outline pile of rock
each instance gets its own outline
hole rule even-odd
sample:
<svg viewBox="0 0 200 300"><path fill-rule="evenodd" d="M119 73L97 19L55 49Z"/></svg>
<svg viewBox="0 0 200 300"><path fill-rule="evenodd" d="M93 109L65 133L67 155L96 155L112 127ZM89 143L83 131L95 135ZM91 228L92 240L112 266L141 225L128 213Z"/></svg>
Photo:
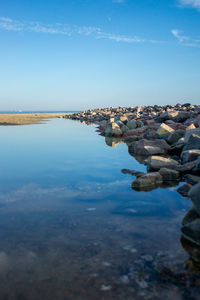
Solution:
<svg viewBox="0 0 200 300"><path fill-rule="evenodd" d="M129 153L141 162L147 165L147 173L138 176L131 186L138 190L147 190L164 185L174 184L182 180L186 180L188 185L180 188L179 192L187 196L187 192L192 185L200 181L200 106L187 103L183 104L160 106L150 106L122 108L110 108L91 110L72 114L67 116L67 118L78 120L82 122L99 124L98 131L105 136L110 145L117 145L117 139L127 144Z"/></svg>
<svg viewBox="0 0 200 300"><path fill-rule="evenodd" d="M129 153L137 159L140 163L144 163L147 167L147 173L138 172L134 170L123 169L122 173L128 173L136 177L132 184L133 189L141 191L148 191L160 187L176 185L182 180L187 182L177 190L183 195L192 199L194 206L187 214L183 221L182 231L185 238L190 241L195 243L200 246L200 106L187 103L174 105L134 107L124 108L109 108L92 110L71 114L66 116L67 118L80 121L88 124L93 123L98 124L98 130L101 135L105 136L106 142L109 146L115 146L120 142L124 142L127 144Z"/></svg>

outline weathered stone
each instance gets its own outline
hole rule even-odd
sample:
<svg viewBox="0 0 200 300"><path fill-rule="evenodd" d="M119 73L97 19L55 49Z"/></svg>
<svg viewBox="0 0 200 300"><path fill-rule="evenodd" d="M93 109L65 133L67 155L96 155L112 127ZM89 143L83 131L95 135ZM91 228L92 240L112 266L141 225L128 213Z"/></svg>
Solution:
<svg viewBox="0 0 200 300"><path fill-rule="evenodd" d="M200 155L200 150L196 149L193 149L189 150L185 150L185 151L183 150L181 154L181 158L183 163L186 163L197 159Z"/></svg>
<svg viewBox="0 0 200 300"><path fill-rule="evenodd" d="M123 134L129 131L129 128L125 125L124 124L121 128L121 130Z"/></svg>
<svg viewBox="0 0 200 300"><path fill-rule="evenodd" d="M128 124L126 124L129 129L136 129L137 125L136 120L131 120L126 123Z"/></svg>
<svg viewBox="0 0 200 300"><path fill-rule="evenodd" d="M178 166L178 162L176 160L169 158L167 158L159 156L151 156L147 161L147 166L149 170L158 170L162 168L174 169L174 168Z"/></svg>
<svg viewBox="0 0 200 300"><path fill-rule="evenodd" d="M143 127L135 129L130 130L124 134L124 137L136 136L140 136L141 135L146 131L147 127L145 126L143 126Z"/></svg>
<svg viewBox="0 0 200 300"><path fill-rule="evenodd" d="M195 185L194 185L189 192L188 196L190 197L193 203L195 208L199 215L200 215L200 183L199 183Z"/></svg>
<svg viewBox="0 0 200 300"><path fill-rule="evenodd" d="M108 136L121 136L122 134L121 129L120 131L120 126L118 124L114 123L110 123L106 126L105 131L105 135Z"/></svg>
<svg viewBox="0 0 200 300"><path fill-rule="evenodd" d="M137 127L139 127L139 128L144 126L144 123L140 120L136 120Z"/></svg>
<svg viewBox="0 0 200 300"><path fill-rule="evenodd" d="M157 132L156 132L159 137L166 137L170 135L170 133L174 131L174 129L173 129L169 126L164 123L162 123L158 129Z"/></svg>
<svg viewBox="0 0 200 300"><path fill-rule="evenodd" d="M133 189L142 190L142 189L147 187L161 184L163 180L162 181L162 177L159 172L151 172L153 173L148 173L144 175L141 176L134 181L133 180L132 187Z"/></svg>
<svg viewBox="0 0 200 300"><path fill-rule="evenodd" d="M193 175L189 174L187 174L186 173L185 178L187 182L188 183L194 185L200 182L200 177L198 176Z"/></svg>
<svg viewBox="0 0 200 300"><path fill-rule="evenodd" d="M180 173L174 170L166 168L161 168L159 171L159 172L163 178L163 181L177 181L180 177Z"/></svg>
<svg viewBox="0 0 200 300"><path fill-rule="evenodd" d="M200 128L196 128L196 129L187 130L185 134L184 141L185 144L187 144L189 140L191 135L194 134L200 136Z"/></svg>
<svg viewBox="0 0 200 300"><path fill-rule="evenodd" d="M185 130L189 130L197 128L196 127L193 123L191 124L185 128L187 129Z"/></svg>
<svg viewBox="0 0 200 300"><path fill-rule="evenodd" d="M175 167L176 170L183 173L192 172L193 172L194 167L196 166L197 160L193 161L186 163L182 165L177 165L179 166Z"/></svg>
<svg viewBox="0 0 200 300"><path fill-rule="evenodd" d="M154 140L149 140L143 139L130 145L130 151L138 155L145 156L157 154L162 154L167 153L170 147L165 140L158 139Z"/></svg>
<svg viewBox="0 0 200 300"><path fill-rule="evenodd" d="M193 172L197 173L195 174L200 174L200 158L199 156L194 167Z"/></svg>
<svg viewBox="0 0 200 300"><path fill-rule="evenodd" d="M187 144L184 146L183 151L194 149L200 149L200 135L199 135L192 133L188 139Z"/></svg>
<svg viewBox="0 0 200 300"><path fill-rule="evenodd" d="M167 138L168 143L173 144L177 143L179 139L183 137L185 133L185 131L183 130L176 130L178 131L174 131L169 134L168 139Z"/></svg>
<svg viewBox="0 0 200 300"><path fill-rule="evenodd" d="M185 184L181 186L177 189L178 194L179 193L184 197L189 197L188 194L192 186L191 184Z"/></svg>

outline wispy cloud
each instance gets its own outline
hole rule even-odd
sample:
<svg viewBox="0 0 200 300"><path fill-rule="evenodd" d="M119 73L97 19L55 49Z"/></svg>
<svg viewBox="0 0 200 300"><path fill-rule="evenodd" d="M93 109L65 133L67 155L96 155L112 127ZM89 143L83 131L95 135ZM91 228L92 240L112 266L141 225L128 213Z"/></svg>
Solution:
<svg viewBox="0 0 200 300"><path fill-rule="evenodd" d="M171 29L171 32L176 39L178 40L179 44L184 45L182 46L193 47L200 48L200 40L196 39L193 39L188 36L185 36L182 31L177 29L173 29L172 31Z"/></svg>
<svg viewBox="0 0 200 300"><path fill-rule="evenodd" d="M91 36L97 39L105 39L112 40L116 42L132 43L161 43L162 41L151 40L145 39L135 36L128 36L112 33L104 32L100 27L84 26L82 27L73 25L73 26L66 24L59 23L51 24L44 24L40 22L26 22L18 21L8 18L0 17L0 29L10 31L27 32L31 32L47 34L56 35L56 34L70 36L74 35L74 34L86 36ZM117 0L118 2L121 1L122 3L122 0Z"/></svg>
<svg viewBox="0 0 200 300"><path fill-rule="evenodd" d="M162 40L147 39L134 35L132 36L106 32L99 27L91 26L80 26L72 25L61 23L48 24L44 24L40 22L32 22L14 20L9 18L0 17L0 30L4 30L8 31L36 33L54 35L63 35L69 37L75 35L86 36L90 36L95 39L105 39L114 41L119 43L136 44L146 43L153 44L171 44L171 42ZM174 29L170 31L177 40L179 44L186 46L200 47L200 40L196 40L192 39L187 36L183 35L182 30Z"/></svg>
<svg viewBox="0 0 200 300"><path fill-rule="evenodd" d="M179 5L182 6L186 6L195 8L199 10L200 10L200 0L178 0Z"/></svg>
<svg viewBox="0 0 200 300"><path fill-rule="evenodd" d="M180 43L184 42L190 39L189 38L189 37L183 35L181 30L175 29L174 29L171 31L175 38L176 37Z"/></svg>

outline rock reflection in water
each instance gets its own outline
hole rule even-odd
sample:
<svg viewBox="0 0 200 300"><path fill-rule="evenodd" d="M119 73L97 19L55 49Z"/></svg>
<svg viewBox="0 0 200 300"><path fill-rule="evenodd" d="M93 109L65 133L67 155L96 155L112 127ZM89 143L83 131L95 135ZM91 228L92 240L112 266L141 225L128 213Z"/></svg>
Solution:
<svg viewBox="0 0 200 300"><path fill-rule="evenodd" d="M120 139L112 137L105 137L105 143L109 146L111 147L115 147L121 143L122 143L124 142Z"/></svg>

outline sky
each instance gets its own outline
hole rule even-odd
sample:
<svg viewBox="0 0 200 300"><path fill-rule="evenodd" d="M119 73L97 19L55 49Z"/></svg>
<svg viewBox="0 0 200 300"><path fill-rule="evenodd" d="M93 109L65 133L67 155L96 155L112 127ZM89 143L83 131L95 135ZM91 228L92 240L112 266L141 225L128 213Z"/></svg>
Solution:
<svg viewBox="0 0 200 300"><path fill-rule="evenodd" d="M0 0L0 110L82 110L103 107L107 107L175 104L188 102L200 105L200 0L47 0Z"/></svg>

